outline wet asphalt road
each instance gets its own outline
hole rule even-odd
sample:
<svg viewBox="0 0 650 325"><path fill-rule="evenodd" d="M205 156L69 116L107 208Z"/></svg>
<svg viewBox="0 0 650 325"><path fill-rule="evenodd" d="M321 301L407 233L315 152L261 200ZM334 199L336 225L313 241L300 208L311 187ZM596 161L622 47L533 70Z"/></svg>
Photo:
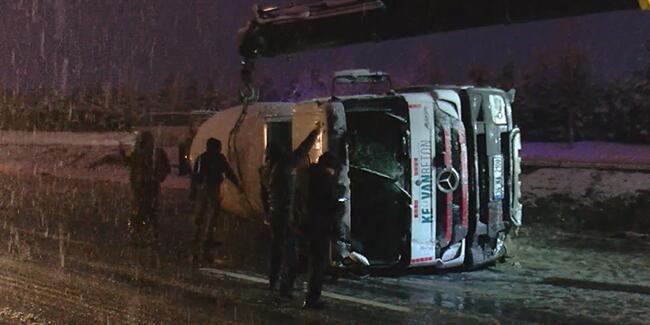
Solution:
<svg viewBox="0 0 650 325"><path fill-rule="evenodd" d="M2 248L0 255L0 322L15 323L94 324L150 323L163 324L210 324L233 323L268 324L385 323L390 324L521 323L650 323L650 271L650 246L645 242L631 242L581 234L560 233L534 224L511 244L510 259L496 267L473 272L455 272L436 274L428 270L398 274L385 274L363 278L350 277L326 286L328 309L316 312L301 311L299 298L286 301L267 291L262 282L265 268L268 238L267 229L256 221L224 217L220 223L220 233L225 243L214 266L218 272L199 272L190 268L188 243L192 232L191 212L183 192L167 190L163 207L161 242L155 246L134 246L125 235L126 218L130 212L128 192L125 185L60 179L45 177L18 179L0 175L0 215Z"/></svg>

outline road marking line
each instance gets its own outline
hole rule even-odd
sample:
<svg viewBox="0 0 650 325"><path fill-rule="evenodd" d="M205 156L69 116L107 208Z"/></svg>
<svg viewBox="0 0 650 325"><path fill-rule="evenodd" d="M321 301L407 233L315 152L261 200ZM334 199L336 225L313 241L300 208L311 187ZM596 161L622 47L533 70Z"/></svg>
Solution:
<svg viewBox="0 0 650 325"><path fill-rule="evenodd" d="M259 277L251 276L243 274L231 272L216 269L208 268L203 268L198 271L211 275L220 275L247 281L255 283L264 284L268 283L267 280Z"/></svg>
<svg viewBox="0 0 650 325"><path fill-rule="evenodd" d="M322 295L329 298L379 308L381 308L393 311L406 313L411 312L410 308L376 301L339 294L327 291L323 291ZM243 274L210 268L201 268L199 271L207 275L218 276L224 276L260 284L267 284L268 280L260 277Z"/></svg>
<svg viewBox="0 0 650 325"><path fill-rule="evenodd" d="M407 307L399 306L376 301L353 297L325 291L322 295L329 298L360 304L399 312L407 313L411 312L411 309Z"/></svg>

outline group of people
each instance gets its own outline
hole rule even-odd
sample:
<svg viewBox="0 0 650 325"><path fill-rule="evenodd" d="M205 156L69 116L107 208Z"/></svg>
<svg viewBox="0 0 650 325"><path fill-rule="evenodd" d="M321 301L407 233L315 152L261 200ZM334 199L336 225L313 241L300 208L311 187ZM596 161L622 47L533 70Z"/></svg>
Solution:
<svg viewBox="0 0 650 325"><path fill-rule="evenodd" d="M345 187L337 182L342 164L334 154L327 152L322 155L316 164L309 164L308 154L322 131L317 126L293 152L276 143L269 143L266 149L265 163L260 172L261 180L261 197L267 219L271 227L272 237L270 257L269 286L271 290L278 290L283 297L291 298L296 277L310 266L311 271L304 308L319 308L323 306L320 296L329 257L329 244L333 237L339 242L345 241L342 227L346 201ZM190 199L196 202L196 214L192 258L196 266L211 262L213 249L222 244L215 240L214 226L221 208L220 187L226 178L241 190L239 181L222 152L222 145L219 140L212 138L206 142L206 151L197 158L192 167L191 178ZM128 154L120 147L120 154L130 168L130 177L136 211L130 219L129 226L132 234L150 233L155 240L158 236L158 219L157 212L161 184L171 171L169 161L164 151L156 147L153 135L145 131L140 134L133 151ZM298 201L295 194L297 186L302 195ZM340 251L337 257L346 255Z"/></svg>
<svg viewBox="0 0 650 325"><path fill-rule="evenodd" d="M321 132L321 128L317 127L308 136L292 153L282 146L271 142L266 149L266 160L261 172L262 188L262 200L265 204L265 211L272 230L272 239L269 278L269 286L271 290L279 290L282 296L291 298L296 276L310 266L311 270L304 308L322 308L320 296L329 257L329 244L331 240L344 241L343 220L345 209L345 187L338 182L338 175L341 171L342 164L334 154L327 152L322 155L316 164L309 165L308 155ZM298 192L304 194L299 197Z"/></svg>
<svg viewBox="0 0 650 325"><path fill-rule="evenodd" d="M127 153L121 145L119 151L122 160L130 169L130 182L134 200L133 206L135 211L129 219L129 232L134 239L158 239L158 212L161 190L161 184L171 172L171 168L168 157L164 150L155 145L155 139L152 133L148 131L142 131L138 136L133 150ZM197 266L212 260L211 250L221 244L215 238L214 230L216 220L220 211L220 187L225 179L230 180L236 187L240 188L238 179L222 153L222 145L219 140L212 138L206 142L206 151L197 158L191 171L190 200L196 202L196 213L192 260ZM101 162L92 166L94 167L102 163Z"/></svg>

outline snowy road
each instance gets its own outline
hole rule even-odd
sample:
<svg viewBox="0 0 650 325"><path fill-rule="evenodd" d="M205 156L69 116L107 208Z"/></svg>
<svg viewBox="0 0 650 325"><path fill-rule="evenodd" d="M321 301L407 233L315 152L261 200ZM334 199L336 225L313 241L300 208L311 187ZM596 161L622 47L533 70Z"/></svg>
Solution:
<svg viewBox="0 0 650 325"><path fill-rule="evenodd" d="M191 270L188 259L192 229L190 211L179 191L171 189L165 192L160 247L138 248L131 245L124 232L129 211L128 194L123 184L61 179L54 177L17 178L0 175L1 229L0 284L0 321L23 323L85 324L107 323L245 323L254 324L297 323L404 323L408 324L453 323L650 323L650 271L650 246L647 241L609 238L596 235L568 233L536 224L523 229L520 237L511 243L510 259L497 267L475 272L435 274L428 273L375 276L363 279L344 279L326 286L328 310L313 313L300 311L300 300L285 301L267 291L261 281L265 269L268 232L263 226L248 220L224 217L219 224L225 244L216 266L221 273L209 275Z"/></svg>
<svg viewBox="0 0 650 325"><path fill-rule="evenodd" d="M407 274L384 274L367 278L347 278L326 286L328 309L321 312L302 312L299 299L291 301L280 299L265 289L263 276L266 265L269 231L262 223L226 216L218 224L224 243L212 273L191 270L189 259L193 223L191 205L186 199L187 180L173 176L166 184L161 215L161 241L157 247L133 246L125 232L131 206L125 170L112 165L89 171L86 165L113 151L113 147L24 146L7 145L0 148L0 323L19 324L151 324L216 324L231 323L266 324L387 323L392 324L609 323L650 324L650 244L646 238L612 238L619 230L650 231L648 214L650 174L585 170L537 169L524 175L526 225L509 247L510 259L496 267L475 272L435 274L429 270Z"/></svg>
<svg viewBox="0 0 650 325"><path fill-rule="evenodd" d="M95 324L148 323L187 324L224 323L270 324L281 323L399 323L410 324L451 323L495 324L548 323L648 323L650 319L650 295L625 286L582 288L566 283L559 285L547 283L552 272L538 268L526 258L515 258L496 268L470 273L418 274L360 279L345 279L326 287L326 297L330 305L327 311L312 313L299 311L299 302L280 299L265 290L262 276L250 270L234 270L230 264L216 271L170 275L166 271L142 265L118 265L101 262L102 258L88 260L69 253L65 269L58 267L56 252L49 256L45 248L41 248L40 258L27 260L6 255L0 258L0 306L27 316L31 321L16 323ZM579 263L573 269L590 268L605 272L607 268ZM590 257L588 251L582 254L577 250L574 258ZM633 263L619 266L633 268L639 266ZM552 263L555 257L547 253Z"/></svg>

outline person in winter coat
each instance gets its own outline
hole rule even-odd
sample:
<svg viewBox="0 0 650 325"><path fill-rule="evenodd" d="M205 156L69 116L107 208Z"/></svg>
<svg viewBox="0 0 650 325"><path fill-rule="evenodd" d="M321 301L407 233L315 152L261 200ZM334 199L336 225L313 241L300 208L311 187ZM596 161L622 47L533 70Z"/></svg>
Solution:
<svg viewBox="0 0 650 325"><path fill-rule="evenodd" d="M158 211L161 189L161 184L169 174L171 170L168 158L164 150L155 146L155 139L151 132L145 131L138 135L135 147L129 154L120 146L120 155L130 170L130 183L133 194L134 201L134 205L136 212L131 218L129 222L129 229L132 234L142 234L148 230L156 240L158 235Z"/></svg>
<svg viewBox="0 0 650 325"><path fill-rule="evenodd" d="M261 175L262 186L261 193L268 220L271 226L272 238L269 277L269 285L272 290L276 289L285 251L287 251L287 236L289 235L288 224L291 211L291 194L293 190L293 183L294 171L299 164L307 159L309 152L314 145L321 132L321 127L316 127L300 145L292 152L285 150L279 145L271 142L267 147L266 154L266 162Z"/></svg>
<svg viewBox="0 0 650 325"><path fill-rule="evenodd" d="M211 257L211 249L220 244L215 238L215 225L221 209L221 195L220 191L222 183L226 178L232 182L237 188L240 188L240 184L226 158L222 153L222 145L220 141L211 137L206 144L206 151L198 157L194 165L191 182L190 195L191 200L198 201L197 208L197 214L195 220L196 229L194 237L193 250L193 261L195 264L209 261Z"/></svg>
<svg viewBox="0 0 650 325"><path fill-rule="evenodd" d="M329 258L329 244L331 240L338 240L342 236L340 227L341 219L345 212L345 187L338 182L338 175L341 171L341 165L335 155L328 152L320 157L318 163L310 167L308 171L307 200L307 213L304 220L296 220L300 238L298 258L295 264L291 266L283 280L281 291L283 295L289 296L297 275L308 266L311 268L308 289L304 304L304 308L320 308L324 303L320 300L322 287Z"/></svg>

